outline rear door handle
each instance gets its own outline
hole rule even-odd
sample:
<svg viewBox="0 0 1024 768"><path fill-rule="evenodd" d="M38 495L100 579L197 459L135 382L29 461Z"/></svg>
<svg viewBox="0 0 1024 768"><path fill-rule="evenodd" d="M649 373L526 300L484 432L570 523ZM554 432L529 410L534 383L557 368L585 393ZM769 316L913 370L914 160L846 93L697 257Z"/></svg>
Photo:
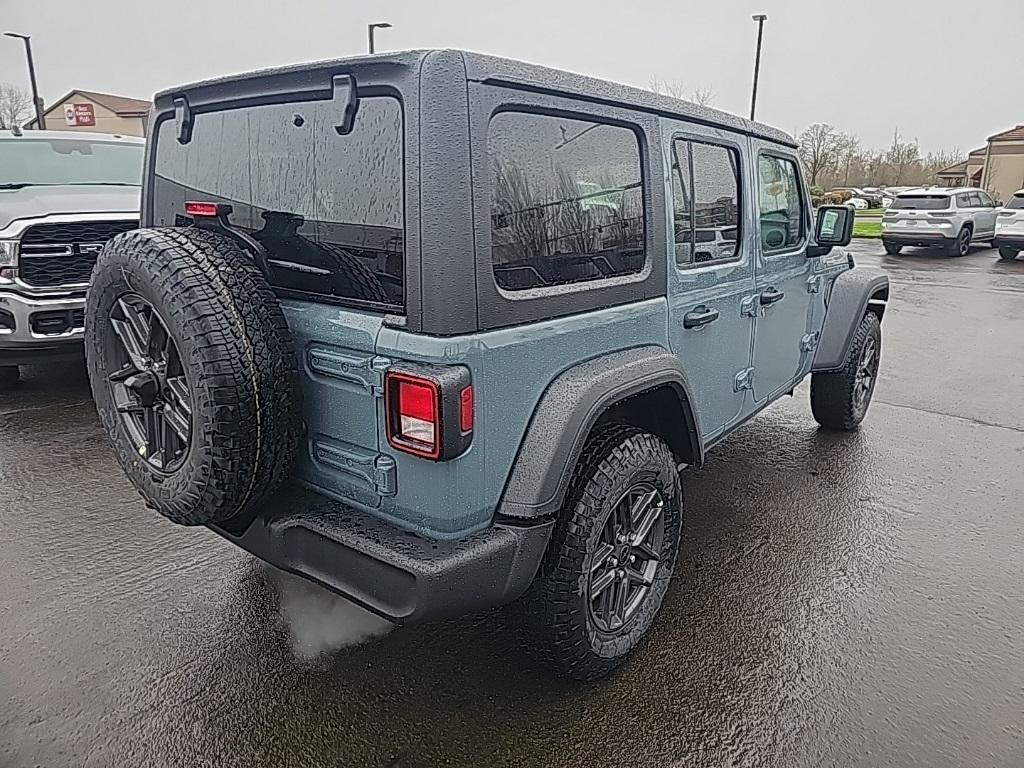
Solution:
<svg viewBox="0 0 1024 768"><path fill-rule="evenodd" d="M684 328L690 329L706 325L714 321L719 318L720 314L719 310L703 307L700 307L685 314L683 320Z"/></svg>
<svg viewBox="0 0 1024 768"><path fill-rule="evenodd" d="M774 288L769 288L759 295L759 303L763 306L770 305L779 301L784 298L785 293Z"/></svg>

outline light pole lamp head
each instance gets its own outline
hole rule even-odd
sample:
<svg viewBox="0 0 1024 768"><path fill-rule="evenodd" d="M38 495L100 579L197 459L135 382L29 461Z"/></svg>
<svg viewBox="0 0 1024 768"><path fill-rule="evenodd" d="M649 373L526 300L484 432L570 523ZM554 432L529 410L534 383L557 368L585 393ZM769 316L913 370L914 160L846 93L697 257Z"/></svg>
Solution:
<svg viewBox="0 0 1024 768"><path fill-rule="evenodd" d="M372 28L379 28L383 29L392 27L392 24L385 22L381 23L373 23L369 25Z"/></svg>
<svg viewBox="0 0 1024 768"><path fill-rule="evenodd" d="M766 14L756 14L752 16L753 20L757 22L763 22L768 18Z"/></svg>
<svg viewBox="0 0 1024 768"><path fill-rule="evenodd" d="M25 40L29 40L31 36L18 33L8 31L2 34L9 37L14 38Z"/></svg>

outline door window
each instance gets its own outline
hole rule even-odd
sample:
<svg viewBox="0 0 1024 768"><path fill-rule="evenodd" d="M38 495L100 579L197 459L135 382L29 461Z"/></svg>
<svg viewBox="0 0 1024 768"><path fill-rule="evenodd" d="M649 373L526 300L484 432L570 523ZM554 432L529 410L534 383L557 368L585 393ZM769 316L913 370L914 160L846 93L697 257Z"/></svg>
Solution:
<svg viewBox="0 0 1024 768"><path fill-rule="evenodd" d="M676 264L725 262L738 258L740 238L740 177L739 154L733 147L678 139L673 142L673 212L675 239Z"/></svg>
<svg viewBox="0 0 1024 768"><path fill-rule="evenodd" d="M794 160L768 155L761 155L759 159L759 213L762 250L766 253L790 250L799 246L805 237L805 218L799 172Z"/></svg>
<svg viewBox="0 0 1024 768"><path fill-rule="evenodd" d="M491 163L491 219L493 276L499 288L512 291L560 285L640 273L645 263L645 221L640 149L636 133L628 128L590 121L538 114L500 112L490 122L488 140Z"/></svg>
<svg viewBox="0 0 1024 768"><path fill-rule="evenodd" d="M995 204L992 198L983 190L979 190L978 194L980 198L981 204L984 207L993 207Z"/></svg>
<svg viewBox="0 0 1024 768"><path fill-rule="evenodd" d="M975 207L973 202L969 193L964 193L956 195L957 208L970 208Z"/></svg>

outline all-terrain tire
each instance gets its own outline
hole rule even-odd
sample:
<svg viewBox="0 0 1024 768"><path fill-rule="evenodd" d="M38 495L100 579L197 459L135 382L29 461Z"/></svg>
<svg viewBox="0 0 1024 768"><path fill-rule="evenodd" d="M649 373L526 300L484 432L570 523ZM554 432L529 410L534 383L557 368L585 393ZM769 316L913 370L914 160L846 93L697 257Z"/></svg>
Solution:
<svg viewBox="0 0 1024 768"><path fill-rule="evenodd" d="M900 255L902 248L902 246L896 243L889 242L883 241L883 246L886 254L891 255Z"/></svg>
<svg viewBox="0 0 1024 768"><path fill-rule="evenodd" d="M960 230L956 239L947 245L947 252L949 256L960 257L968 255L971 243L972 231L970 227L966 226Z"/></svg>
<svg viewBox="0 0 1024 768"><path fill-rule="evenodd" d="M855 333L843 367L838 371L813 373L811 384L811 408L816 421L824 428L836 431L850 431L857 428L866 415L873 395L881 353L881 329L879 319L874 313L868 312L861 320ZM874 350L871 365L871 380L870 387L863 398L858 397L858 372L864 361L865 351L870 348Z"/></svg>
<svg viewBox="0 0 1024 768"><path fill-rule="evenodd" d="M1018 249L1005 246L998 247L999 256L1001 260L1014 261L1019 252Z"/></svg>
<svg viewBox="0 0 1024 768"><path fill-rule="evenodd" d="M558 675L585 681L602 678L622 664L647 633L658 612L672 576L678 548L683 511L682 489L674 457L668 446L656 436L625 425L608 425L595 432L588 440L579 461L537 577L524 596L510 607L507 615L525 651ZM631 621L612 633L600 631L591 613L588 578L596 546L616 503L628 489L641 483L657 489L664 501L664 526L660 556L653 582Z"/></svg>
<svg viewBox="0 0 1024 768"><path fill-rule="evenodd" d="M257 507L290 474L299 444L301 425L297 363L289 330L277 299L255 262L228 237L198 229L139 229L112 238L99 254L87 300L85 340L89 378L99 415L122 468L149 506L177 524L192 525L220 523L243 516ZM109 314L119 298L127 295L141 296L159 315L178 350L191 401L191 434L185 459L173 472L155 470L134 446L115 404L110 379L118 342Z"/></svg>
<svg viewBox="0 0 1024 768"><path fill-rule="evenodd" d="M20 375L18 366L0 366L0 391L12 388L19 382Z"/></svg>

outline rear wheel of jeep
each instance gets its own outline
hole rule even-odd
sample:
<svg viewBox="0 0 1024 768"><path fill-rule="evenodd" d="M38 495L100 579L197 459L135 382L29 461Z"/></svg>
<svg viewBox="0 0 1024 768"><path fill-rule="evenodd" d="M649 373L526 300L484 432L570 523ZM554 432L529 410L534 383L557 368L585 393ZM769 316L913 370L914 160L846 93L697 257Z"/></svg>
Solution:
<svg viewBox="0 0 1024 768"><path fill-rule="evenodd" d="M968 227L964 227L960 231L956 239L947 246L949 255L953 256L962 257L969 254L972 234L972 230Z"/></svg>
<svg viewBox="0 0 1024 768"><path fill-rule="evenodd" d="M1018 249L1005 246L1002 246L997 249L1001 260L1014 260L1019 252Z"/></svg>
<svg viewBox="0 0 1024 768"><path fill-rule="evenodd" d="M20 375L18 366L0 366L0 389L6 389L14 387L18 383Z"/></svg>
<svg viewBox="0 0 1024 768"><path fill-rule="evenodd" d="M857 428L865 417L873 395L879 368L881 348L881 335L880 322L875 314L869 312L862 319L856 331L843 368L837 371L813 373L811 384L811 408L816 421L824 428L837 431L849 431Z"/></svg>
<svg viewBox="0 0 1024 768"><path fill-rule="evenodd" d="M283 313L268 283L252 259L228 237L197 229L142 229L120 235L107 243L97 260L86 308L86 350L90 382L98 411L119 462L148 505L176 523L191 525L219 523L247 514L288 476L297 448L300 427L296 359Z"/></svg>
<svg viewBox="0 0 1024 768"><path fill-rule="evenodd" d="M569 491L538 576L522 599L511 607L511 617L527 651L558 674L580 680L596 680L620 666L649 631L670 582L678 549L682 514L682 490L673 454L660 438L628 426L614 425L602 428L589 439L575 471Z"/></svg>

